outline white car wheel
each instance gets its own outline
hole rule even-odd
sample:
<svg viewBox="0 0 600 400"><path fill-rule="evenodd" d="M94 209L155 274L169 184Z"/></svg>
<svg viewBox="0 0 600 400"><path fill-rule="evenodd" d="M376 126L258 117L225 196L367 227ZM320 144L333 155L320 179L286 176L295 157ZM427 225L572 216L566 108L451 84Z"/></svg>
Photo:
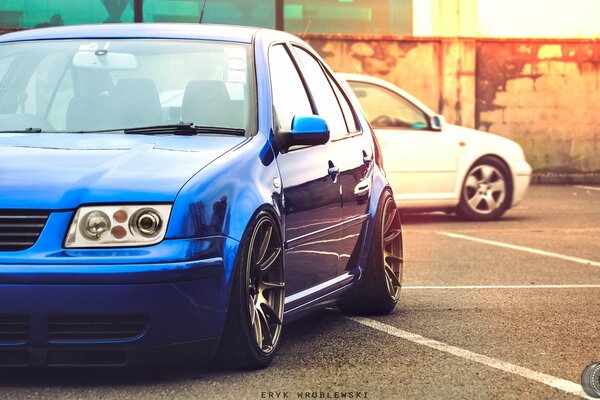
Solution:
<svg viewBox="0 0 600 400"><path fill-rule="evenodd" d="M499 159L492 157L483 157L471 167L465 178L462 186L460 203L457 211L459 215L467 219L474 220L493 220L498 218L509 208L512 189L509 172L507 168Z"/></svg>

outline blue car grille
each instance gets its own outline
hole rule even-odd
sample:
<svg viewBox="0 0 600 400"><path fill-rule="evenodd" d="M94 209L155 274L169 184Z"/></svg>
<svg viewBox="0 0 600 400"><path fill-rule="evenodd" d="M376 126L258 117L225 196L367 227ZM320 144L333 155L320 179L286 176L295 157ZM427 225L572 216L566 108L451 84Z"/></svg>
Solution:
<svg viewBox="0 0 600 400"><path fill-rule="evenodd" d="M0 210L0 251L15 251L27 249L34 245L46 223L50 213L46 211L32 210Z"/></svg>
<svg viewBox="0 0 600 400"><path fill-rule="evenodd" d="M133 339L143 334L148 323L149 317L145 314L128 314L126 315L79 315L75 316L65 315L59 315L49 316L48 321L48 340L55 342L59 341L64 342L77 342L100 341L123 340Z"/></svg>
<svg viewBox="0 0 600 400"><path fill-rule="evenodd" d="M28 317L24 315L4 315L0 314L0 344L5 344L25 342L27 341L29 334L30 326L30 322Z"/></svg>

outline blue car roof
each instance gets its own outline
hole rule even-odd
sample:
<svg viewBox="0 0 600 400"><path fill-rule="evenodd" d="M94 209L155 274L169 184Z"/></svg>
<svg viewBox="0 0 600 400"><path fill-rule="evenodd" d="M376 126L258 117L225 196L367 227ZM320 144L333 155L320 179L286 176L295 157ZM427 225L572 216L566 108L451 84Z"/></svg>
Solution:
<svg viewBox="0 0 600 400"><path fill-rule="evenodd" d="M262 28L223 25L195 24L137 23L139 24L106 24L54 27L34 29L15 32L0 36L0 43L23 41L65 39L76 39L81 38L85 39L98 38L153 38L176 39L200 39L251 43L254 34Z"/></svg>

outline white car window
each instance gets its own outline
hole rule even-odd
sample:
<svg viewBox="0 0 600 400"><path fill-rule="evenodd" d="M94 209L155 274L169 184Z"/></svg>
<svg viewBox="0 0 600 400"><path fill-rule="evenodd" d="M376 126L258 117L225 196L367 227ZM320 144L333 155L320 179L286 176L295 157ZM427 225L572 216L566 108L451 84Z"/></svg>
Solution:
<svg viewBox="0 0 600 400"><path fill-rule="evenodd" d="M424 112L398 94L378 85L364 82L350 81L348 83L353 90L373 128L390 128L422 130L429 128L428 120Z"/></svg>

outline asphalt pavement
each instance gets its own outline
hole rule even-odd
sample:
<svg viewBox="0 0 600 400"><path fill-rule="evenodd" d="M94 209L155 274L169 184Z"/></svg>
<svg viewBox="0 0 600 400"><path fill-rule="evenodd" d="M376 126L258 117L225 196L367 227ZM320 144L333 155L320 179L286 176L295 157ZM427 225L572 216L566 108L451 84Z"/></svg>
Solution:
<svg viewBox="0 0 600 400"><path fill-rule="evenodd" d="M280 351L271 367L260 371L234 371L209 369L122 373L79 370L1 372L0 377L0 399L196 399L327 398L410 399L437 398L512 399L520 398L567 399L584 397L579 378L586 366L600 358L600 187L570 186L532 186L523 204L509 211L501 221L483 223L465 222L443 213L403 216L406 262L400 303L391 315L371 318L349 318L334 310L327 310L285 326Z"/></svg>

